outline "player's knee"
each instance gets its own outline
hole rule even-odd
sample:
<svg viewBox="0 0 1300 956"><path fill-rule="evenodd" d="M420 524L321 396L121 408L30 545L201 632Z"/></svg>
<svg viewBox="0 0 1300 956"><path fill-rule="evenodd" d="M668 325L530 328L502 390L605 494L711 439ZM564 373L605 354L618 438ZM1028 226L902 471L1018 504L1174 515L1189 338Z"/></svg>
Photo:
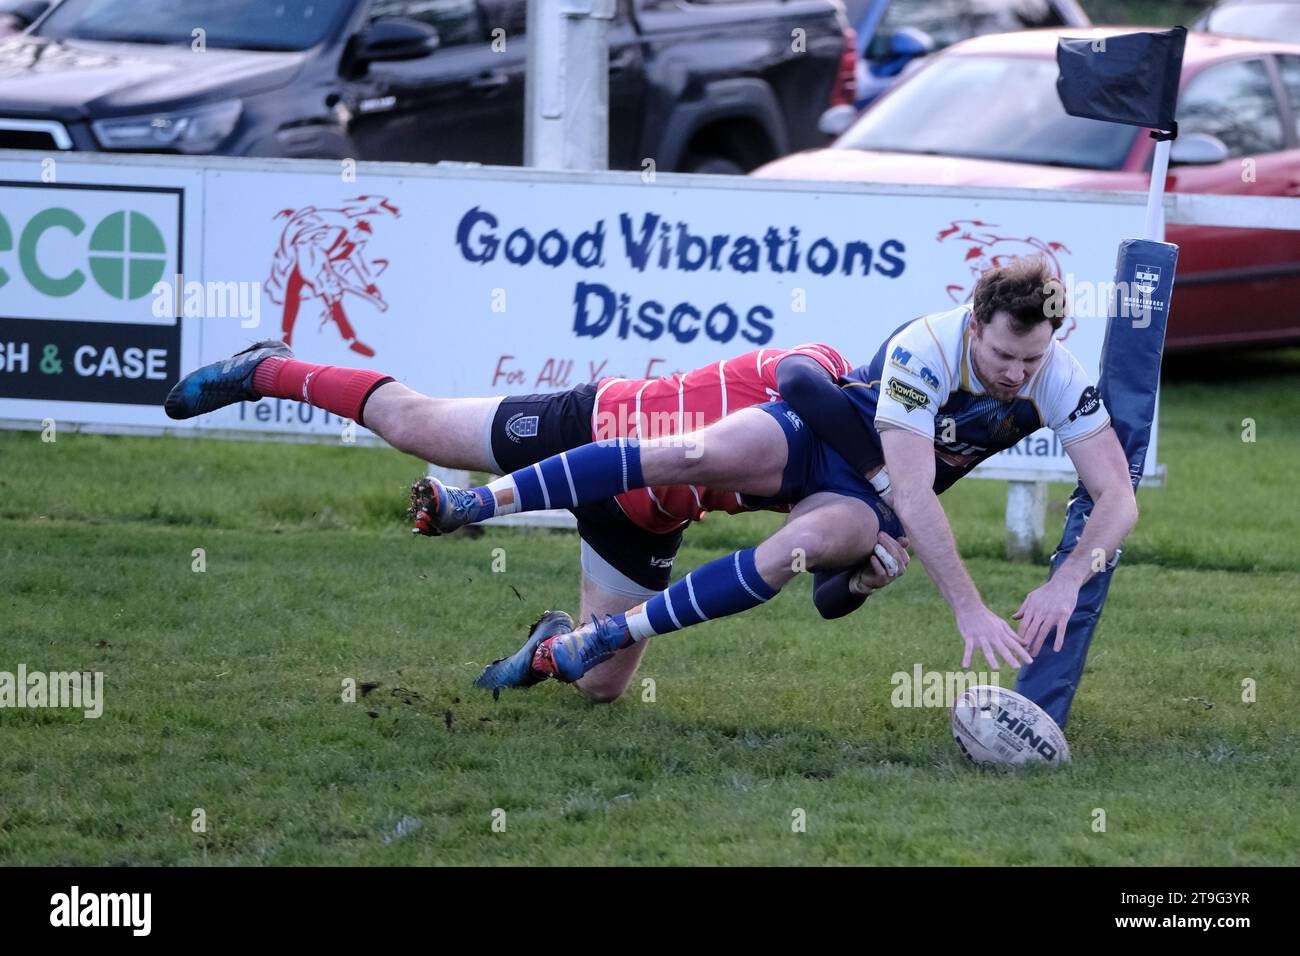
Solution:
<svg viewBox="0 0 1300 956"><path fill-rule="evenodd" d="M846 566L861 560L871 550L866 541L869 536L874 540L874 535L867 535L863 529L847 524L832 524L803 527L791 536L790 542L791 554L801 556L803 566L799 570L817 567L835 567Z"/></svg>
<svg viewBox="0 0 1300 956"><path fill-rule="evenodd" d="M622 696L628 685L628 681L607 681L582 681L574 685L580 694L592 703L601 704L611 703Z"/></svg>
<svg viewBox="0 0 1300 956"><path fill-rule="evenodd" d="M803 571L826 562L831 555L828 551L825 535L813 528L803 528L791 532L784 543L788 549L794 570Z"/></svg>

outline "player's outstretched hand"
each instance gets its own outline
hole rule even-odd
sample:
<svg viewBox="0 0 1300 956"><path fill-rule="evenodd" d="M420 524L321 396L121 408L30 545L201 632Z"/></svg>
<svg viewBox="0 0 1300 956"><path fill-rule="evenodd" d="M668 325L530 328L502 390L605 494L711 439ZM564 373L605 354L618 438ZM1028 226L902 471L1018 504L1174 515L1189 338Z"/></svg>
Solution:
<svg viewBox="0 0 1300 956"><path fill-rule="evenodd" d="M880 532L872 555L859 568L850 581L850 588L856 593L861 594L880 589L898 579L905 572L910 561L910 557L907 551L908 539L904 537L896 539L884 532Z"/></svg>
<svg viewBox="0 0 1300 956"><path fill-rule="evenodd" d="M1061 652L1069 621L1078 599L1078 592L1067 585L1058 585L1051 579L1028 595L1017 612L1011 618L1020 622L1019 633L1021 643L1036 655L1054 627L1056 632L1053 651Z"/></svg>
<svg viewBox="0 0 1300 956"><path fill-rule="evenodd" d="M1014 669L1025 663L1032 663L1032 656L1021 643L1019 637L1003 619L982 604L976 609L957 613L957 625L965 644L965 651L962 663L964 669L969 668L974 648L978 647L995 671L1000 669L997 658L999 654Z"/></svg>

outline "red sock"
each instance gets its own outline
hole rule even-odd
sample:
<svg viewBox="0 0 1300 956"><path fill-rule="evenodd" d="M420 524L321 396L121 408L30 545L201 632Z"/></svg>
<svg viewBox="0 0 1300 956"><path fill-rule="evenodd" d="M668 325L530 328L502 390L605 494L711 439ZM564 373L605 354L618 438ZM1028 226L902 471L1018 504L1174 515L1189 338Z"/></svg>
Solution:
<svg viewBox="0 0 1300 956"><path fill-rule="evenodd" d="M304 401L364 426L362 411L366 401L379 385L394 380L391 376L373 371L321 365L290 359L271 357L259 363L254 373L253 387L262 396Z"/></svg>

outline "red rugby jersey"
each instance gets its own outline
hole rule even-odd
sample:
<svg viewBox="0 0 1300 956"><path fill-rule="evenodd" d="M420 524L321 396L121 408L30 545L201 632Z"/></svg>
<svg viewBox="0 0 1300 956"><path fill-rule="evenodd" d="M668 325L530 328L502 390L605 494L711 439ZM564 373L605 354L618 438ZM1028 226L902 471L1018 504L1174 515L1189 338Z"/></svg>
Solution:
<svg viewBox="0 0 1300 956"><path fill-rule="evenodd" d="M650 440L684 434L705 427L739 408L782 399L776 387L776 367L780 360L791 355L805 355L817 361L836 379L853 368L835 349L823 344L804 344L791 349L760 349L673 376L638 380L608 378L600 380L592 417L592 440L634 437ZM738 494L691 484L635 489L615 499L635 525L657 534L674 531L714 510L735 513L745 511Z"/></svg>

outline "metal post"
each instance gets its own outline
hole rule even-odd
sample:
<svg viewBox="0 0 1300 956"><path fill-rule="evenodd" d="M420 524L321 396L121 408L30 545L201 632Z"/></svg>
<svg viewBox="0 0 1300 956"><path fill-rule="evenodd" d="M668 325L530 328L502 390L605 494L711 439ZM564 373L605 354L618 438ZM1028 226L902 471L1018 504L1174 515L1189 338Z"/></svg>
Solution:
<svg viewBox="0 0 1300 956"><path fill-rule="evenodd" d="M1045 522L1048 482L1009 481L1006 511L1007 545L1006 550L1008 559L1024 561L1036 559L1041 550L1045 533Z"/></svg>
<svg viewBox="0 0 1300 956"><path fill-rule="evenodd" d="M608 170L609 102L608 29L616 14L617 0L530 0L527 6L527 56L525 94L524 164L528 167L575 170ZM575 527L573 516L565 511L538 511L491 519L490 523L520 526Z"/></svg>
<svg viewBox="0 0 1300 956"><path fill-rule="evenodd" d="M1167 177L1171 140L1166 139L1157 141L1153 159L1152 173L1146 211L1144 238L1155 241L1164 241L1164 216L1163 207L1164 189Z"/></svg>
<svg viewBox="0 0 1300 956"><path fill-rule="evenodd" d="M608 168L608 119L609 107L608 28L616 13L616 0L534 0L527 7L527 35L528 49L525 104L525 166L556 169L603 170Z"/></svg>

